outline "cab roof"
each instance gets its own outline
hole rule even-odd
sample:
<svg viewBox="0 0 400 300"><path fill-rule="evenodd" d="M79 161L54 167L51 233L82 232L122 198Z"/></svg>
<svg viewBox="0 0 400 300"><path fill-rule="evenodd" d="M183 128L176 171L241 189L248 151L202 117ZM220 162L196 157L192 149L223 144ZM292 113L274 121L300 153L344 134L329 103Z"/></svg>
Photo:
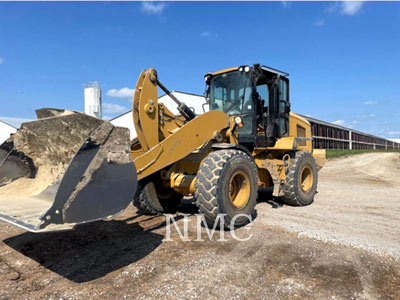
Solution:
<svg viewBox="0 0 400 300"><path fill-rule="evenodd" d="M229 72L234 71L239 69L239 67L234 67L230 68L224 69L210 74L214 76L217 75Z"/></svg>
<svg viewBox="0 0 400 300"><path fill-rule="evenodd" d="M280 75L285 77L289 76L289 73L283 71L270 67L263 65L260 68L266 71ZM233 71L235 71L239 69L239 67L234 67L225 69L212 73L207 73L210 74L213 76L226 73Z"/></svg>

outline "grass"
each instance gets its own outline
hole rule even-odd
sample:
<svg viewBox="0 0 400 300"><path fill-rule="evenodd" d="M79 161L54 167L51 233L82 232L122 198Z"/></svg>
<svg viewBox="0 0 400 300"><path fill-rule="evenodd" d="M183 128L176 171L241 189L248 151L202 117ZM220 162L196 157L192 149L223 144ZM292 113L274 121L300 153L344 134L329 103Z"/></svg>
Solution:
<svg viewBox="0 0 400 300"><path fill-rule="evenodd" d="M400 150L371 150L373 149L367 150L354 150L344 149L342 150L326 150L326 158L335 158L344 156L361 154L365 153L378 152L396 152L400 153Z"/></svg>

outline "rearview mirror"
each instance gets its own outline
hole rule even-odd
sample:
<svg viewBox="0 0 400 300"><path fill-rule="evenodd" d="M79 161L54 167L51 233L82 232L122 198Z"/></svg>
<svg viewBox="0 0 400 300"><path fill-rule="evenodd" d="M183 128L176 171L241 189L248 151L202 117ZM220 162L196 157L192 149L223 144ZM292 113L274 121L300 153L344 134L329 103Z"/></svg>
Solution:
<svg viewBox="0 0 400 300"><path fill-rule="evenodd" d="M282 112L282 109L285 114L291 113L289 112L291 111L290 108L291 106L289 102L288 104L288 102L284 100L280 100L280 112Z"/></svg>
<svg viewBox="0 0 400 300"><path fill-rule="evenodd" d="M290 103L287 103L286 101L285 108L285 112L286 114L290 113Z"/></svg>

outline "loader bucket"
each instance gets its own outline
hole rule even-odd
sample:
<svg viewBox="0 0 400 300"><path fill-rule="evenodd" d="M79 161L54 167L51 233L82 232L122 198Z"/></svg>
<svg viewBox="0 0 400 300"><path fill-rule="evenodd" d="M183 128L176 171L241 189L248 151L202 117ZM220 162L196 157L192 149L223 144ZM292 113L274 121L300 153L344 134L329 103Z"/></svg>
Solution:
<svg viewBox="0 0 400 300"><path fill-rule="evenodd" d="M70 229L79 224L102 219L115 215L124 210L133 198L137 182L135 167L130 157L129 129L114 126L110 123L77 112L51 109L43 109L36 112L40 120L24 123L14 135L0 146L0 219L17 226L33 232L50 231Z"/></svg>

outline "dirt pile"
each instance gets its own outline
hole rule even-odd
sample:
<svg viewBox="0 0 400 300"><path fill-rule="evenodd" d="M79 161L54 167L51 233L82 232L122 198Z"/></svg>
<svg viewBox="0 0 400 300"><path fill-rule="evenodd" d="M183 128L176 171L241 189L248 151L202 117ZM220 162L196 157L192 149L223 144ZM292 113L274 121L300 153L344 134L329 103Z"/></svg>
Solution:
<svg viewBox="0 0 400 300"><path fill-rule="evenodd" d="M0 168L0 179L3 185L0 189L0 199L6 197L22 197L30 195L36 195L43 191L50 185L60 179L69 163L90 132L99 126L103 121L83 114L65 110L44 109L37 111L38 117L43 117L36 121L23 123L21 127L10 139L0 146L2 152L0 159L5 157L12 148L11 154Z"/></svg>
<svg viewBox="0 0 400 300"><path fill-rule="evenodd" d="M28 176L30 173L29 168L19 159L14 156L9 156L10 152L0 149L0 187L11 182L12 181L18 178Z"/></svg>
<svg viewBox="0 0 400 300"><path fill-rule="evenodd" d="M369 154L356 155L338 159L332 159L323 170L323 174L333 174L337 175L338 170L342 169L346 176L346 177L356 181L363 181L367 180L371 182L375 181L378 182L384 182L394 184L400 184L400 153L371 153Z"/></svg>

